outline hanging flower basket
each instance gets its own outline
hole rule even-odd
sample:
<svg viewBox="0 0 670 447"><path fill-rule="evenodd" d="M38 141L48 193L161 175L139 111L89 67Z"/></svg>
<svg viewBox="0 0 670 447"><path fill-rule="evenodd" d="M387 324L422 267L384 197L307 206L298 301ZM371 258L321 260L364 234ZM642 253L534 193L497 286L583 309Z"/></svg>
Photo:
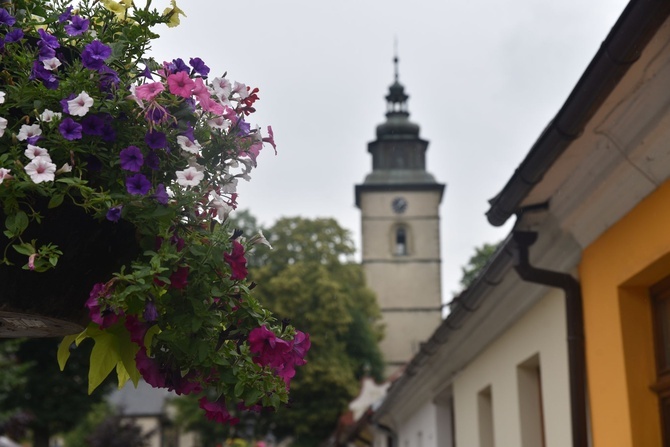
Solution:
<svg viewBox="0 0 670 447"><path fill-rule="evenodd" d="M288 401L288 389L296 367L302 365L310 344L308 335L280 322L254 298L245 258L256 243L267 243L262 234L244 235L227 225L227 216L237 205L237 181L249 180L263 146L275 146L271 127L265 132L246 121L254 111L259 91L221 76L209 78L209 68L200 58L176 59L160 64L144 55L156 35L151 27L161 24L176 26L182 13L175 3L160 13L149 5L139 9L131 0L82 0L77 10L60 0L15 0L0 7L0 292L0 337L65 335L57 357L63 368L72 347L93 338L89 376L89 392L114 370L120 383L144 381L183 394L207 394L199 401L207 416L223 422L236 422L229 408L278 407Z"/></svg>

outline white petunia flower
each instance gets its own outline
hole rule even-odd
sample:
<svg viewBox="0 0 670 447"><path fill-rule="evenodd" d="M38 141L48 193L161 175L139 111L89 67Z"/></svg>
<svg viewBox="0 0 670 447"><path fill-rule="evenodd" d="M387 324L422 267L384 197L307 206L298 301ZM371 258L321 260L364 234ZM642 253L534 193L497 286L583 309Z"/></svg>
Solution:
<svg viewBox="0 0 670 447"><path fill-rule="evenodd" d="M2 91L0 91L0 104L4 103L5 101L5 97L6 93Z"/></svg>
<svg viewBox="0 0 670 447"><path fill-rule="evenodd" d="M78 116L85 116L94 103L94 101L84 90L78 96L71 100L67 102L68 106L68 110L71 115Z"/></svg>
<svg viewBox="0 0 670 447"><path fill-rule="evenodd" d="M204 173L194 167L190 167L182 171L176 171L177 178L177 182L179 185L187 187L196 186L204 179Z"/></svg>
<svg viewBox="0 0 670 447"><path fill-rule="evenodd" d="M33 159L37 157L42 157L51 161L51 159L47 149L34 145L28 144L28 148L23 152L29 159Z"/></svg>
<svg viewBox="0 0 670 447"><path fill-rule="evenodd" d="M58 58L55 57L48 59L42 61L43 64L45 69L51 71L55 70L61 65L61 61Z"/></svg>
<svg viewBox="0 0 670 447"><path fill-rule="evenodd" d="M11 170L4 168L0 168L0 184L2 184L4 180L13 178L11 174L10 175Z"/></svg>
<svg viewBox="0 0 670 447"><path fill-rule="evenodd" d="M184 136L178 136L177 141L180 147L184 150L190 153L194 154L198 154L201 148L200 144L196 141L191 141L188 137Z"/></svg>
<svg viewBox="0 0 670 447"><path fill-rule="evenodd" d="M23 141L27 140L29 138L43 134L42 133L41 129L38 124L26 125L24 123L21 127L17 136L18 140Z"/></svg>
<svg viewBox="0 0 670 447"><path fill-rule="evenodd" d="M231 125L232 124L230 120L228 120L221 116L217 116L217 117L207 120L207 123L211 129L219 129L225 131L229 129Z"/></svg>
<svg viewBox="0 0 670 447"><path fill-rule="evenodd" d="M2 137L3 136L8 123L8 121L4 118L0 117L0 137Z"/></svg>
<svg viewBox="0 0 670 447"><path fill-rule="evenodd" d="M43 122L50 122L56 120L60 120L62 116L62 113L53 111L48 109L45 109L40 115L40 120Z"/></svg>
<svg viewBox="0 0 670 447"><path fill-rule="evenodd" d="M31 178L34 183L39 183L47 181L53 181L55 177L56 165L50 161L50 159L43 157L35 157L30 163L25 166L25 171Z"/></svg>
<svg viewBox="0 0 670 447"><path fill-rule="evenodd" d="M63 166L56 171L56 174L68 173L72 171L72 165L71 167L69 163L64 163Z"/></svg>

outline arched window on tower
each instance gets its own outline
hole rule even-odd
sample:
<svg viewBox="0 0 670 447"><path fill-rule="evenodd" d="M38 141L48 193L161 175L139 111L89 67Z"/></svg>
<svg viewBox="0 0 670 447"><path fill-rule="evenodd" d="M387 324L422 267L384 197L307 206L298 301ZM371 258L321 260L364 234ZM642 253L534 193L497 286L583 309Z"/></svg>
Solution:
<svg viewBox="0 0 670 447"><path fill-rule="evenodd" d="M395 249L394 254L400 256L404 256L408 254L407 239L407 231L404 226L400 226L396 228L395 237Z"/></svg>

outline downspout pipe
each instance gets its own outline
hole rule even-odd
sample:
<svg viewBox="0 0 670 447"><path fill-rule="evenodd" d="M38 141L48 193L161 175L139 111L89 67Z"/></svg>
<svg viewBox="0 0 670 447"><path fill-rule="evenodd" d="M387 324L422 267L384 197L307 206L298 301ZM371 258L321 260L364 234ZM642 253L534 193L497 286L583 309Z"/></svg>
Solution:
<svg viewBox="0 0 670 447"><path fill-rule="evenodd" d="M536 268L530 265L529 254L529 247L536 242L538 236L536 232L513 231L513 239L516 243L516 249L514 255L514 267L519 276L525 281L562 289L565 295L570 391L572 434L572 447L588 447L586 392L586 370L584 324L581 289L578 281L571 275L565 273Z"/></svg>

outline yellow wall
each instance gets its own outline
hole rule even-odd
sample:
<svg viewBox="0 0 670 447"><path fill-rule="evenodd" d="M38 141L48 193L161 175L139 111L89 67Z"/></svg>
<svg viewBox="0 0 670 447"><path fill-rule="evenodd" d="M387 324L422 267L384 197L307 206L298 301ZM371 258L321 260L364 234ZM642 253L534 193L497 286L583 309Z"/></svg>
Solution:
<svg viewBox="0 0 670 447"><path fill-rule="evenodd" d="M585 250L580 268L580 278L583 291L588 382L594 447L642 446L661 447L661 438L657 396L648 388L655 382L655 365L651 321L651 310L648 292L649 287L670 274L670 182L666 182L608 230Z"/></svg>

